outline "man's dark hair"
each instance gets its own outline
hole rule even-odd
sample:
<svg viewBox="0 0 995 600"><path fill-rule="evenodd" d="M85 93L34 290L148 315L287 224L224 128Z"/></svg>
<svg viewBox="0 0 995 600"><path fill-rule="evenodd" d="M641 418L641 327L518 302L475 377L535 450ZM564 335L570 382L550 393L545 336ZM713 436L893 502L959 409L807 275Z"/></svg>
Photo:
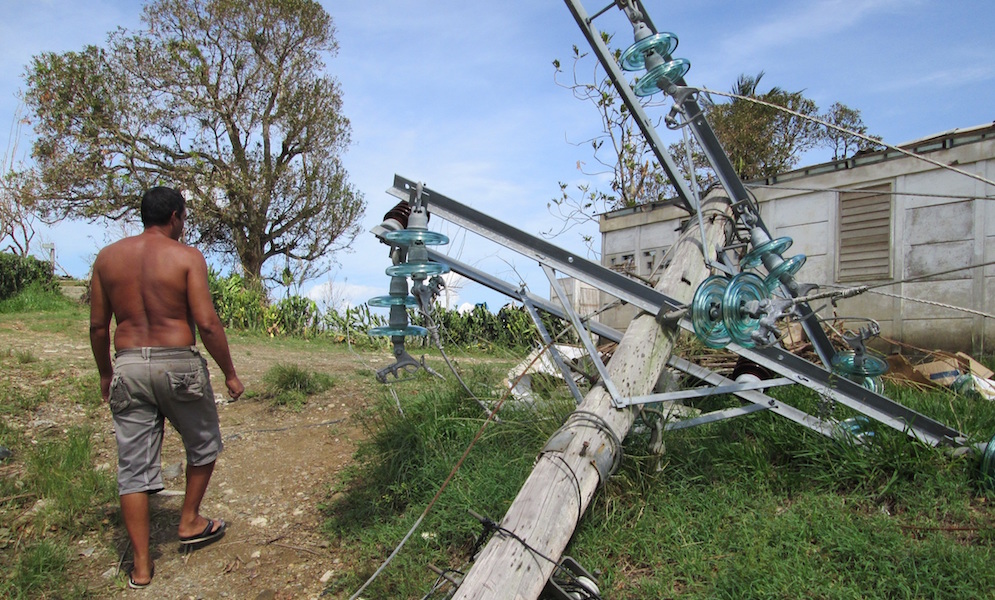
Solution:
<svg viewBox="0 0 995 600"><path fill-rule="evenodd" d="M161 186L150 188L143 196L141 206L141 218L143 225L147 227L167 224L174 212L181 214L185 207L185 200L180 192L172 188Z"/></svg>

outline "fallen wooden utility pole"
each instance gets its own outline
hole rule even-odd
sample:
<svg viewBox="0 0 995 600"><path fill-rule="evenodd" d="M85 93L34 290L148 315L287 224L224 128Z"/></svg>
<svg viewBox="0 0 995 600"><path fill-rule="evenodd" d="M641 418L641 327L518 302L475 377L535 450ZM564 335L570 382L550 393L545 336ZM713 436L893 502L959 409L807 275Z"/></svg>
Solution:
<svg viewBox="0 0 995 600"><path fill-rule="evenodd" d="M500 599L528 600L537 598L554 569L574 531L608 469L621 458L620 440L625 438L635 419L637 408L615 409L608 391L600 384L592 388L558 433L552 437L538 459L535 467L500 523L500 528L481 551L453 598L459 600ZM728 199L715 194L702 201L705 258L702 253L702 230L693 221L664 260L669 260L656 289L685 304L690 303L698 284L709 274L705 259L714 260L716 247L725 246L732 232L731 210ZM644 313L631 322L606 368L619 393L627 397L650 394L671 354L679 330L676 324L661 325L654 315Z"/></svg>

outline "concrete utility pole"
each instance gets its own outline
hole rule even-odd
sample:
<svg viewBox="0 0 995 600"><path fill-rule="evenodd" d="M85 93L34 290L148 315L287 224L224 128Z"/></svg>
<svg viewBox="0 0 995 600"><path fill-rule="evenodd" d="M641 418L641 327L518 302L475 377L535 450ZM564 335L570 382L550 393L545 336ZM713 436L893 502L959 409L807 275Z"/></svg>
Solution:
<svg viewBox="0 0 995 600"><path fill-rule="evenodd" d="M622 458L618 440L624 439L635 420L636 408L616 409L605 387L599 384L592 388L561 430L553 436L500 524L540 553L558 561L602 479L596 464L604 466ZM556 566L508 534L496 532L477 558L454 596L455 600L503 599L536 600ZM715 248L726 244L733 231L729 199L713 193L702 202L706 258L701 252L701 229L692 223L668 255L670 262L655 288L680 302L690 303L698 285L709 273L704 258L715 259ZM679 330L676 325L662 326L653 315L644 313L631 322L606 369L621 395L628 397L650 394L670 356Z"/></svg>

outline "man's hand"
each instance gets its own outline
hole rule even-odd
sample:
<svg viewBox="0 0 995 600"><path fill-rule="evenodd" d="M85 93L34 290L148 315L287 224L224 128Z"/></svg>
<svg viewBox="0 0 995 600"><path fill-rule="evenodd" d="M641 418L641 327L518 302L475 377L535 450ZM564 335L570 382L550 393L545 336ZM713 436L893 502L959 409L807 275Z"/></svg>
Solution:
<svg viewBox="0 0 995 600"><path fill-rule="evenodd" d="M109 402L110 388L112 377L112 375L105 376L100 376L100 383L101 395L104 402Z"/></svg>
<svg viewBox="0 0 995 600"><path fill-rule="evenodd" d="M236 375L226 379L226 386L232 400L238 400L244 391L244 386Z"/></svg>

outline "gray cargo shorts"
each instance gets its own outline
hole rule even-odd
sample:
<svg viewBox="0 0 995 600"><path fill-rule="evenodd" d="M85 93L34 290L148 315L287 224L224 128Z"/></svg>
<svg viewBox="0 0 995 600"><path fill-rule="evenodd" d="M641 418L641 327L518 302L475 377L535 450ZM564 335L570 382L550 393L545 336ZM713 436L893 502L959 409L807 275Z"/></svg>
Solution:
<svg viewBox="0 0 995 600"><path fill-rule="evenodd" d="M164 418L169 420L183 440L188 464L196 467L215 461L223 446L214 394L210 384L206 361L196 348L192 347L161 347L124 349L115 354L114 374L111 382L109 403L113 418L118 449L118 486L120 495L138 492L157 492L163 489L160 458L163 436Z"/></svg>

